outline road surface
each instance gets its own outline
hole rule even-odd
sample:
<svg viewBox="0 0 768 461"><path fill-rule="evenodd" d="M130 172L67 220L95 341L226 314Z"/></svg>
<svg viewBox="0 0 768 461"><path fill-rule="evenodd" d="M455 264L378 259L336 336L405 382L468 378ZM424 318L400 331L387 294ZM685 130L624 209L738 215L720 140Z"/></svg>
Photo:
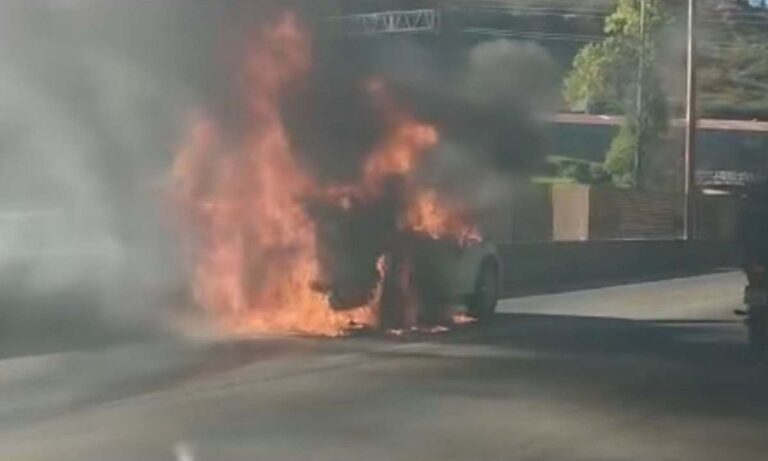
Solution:
<svg viewBox="0 0 768 461"><path fill-rule="evenodd" d="M31 460L214 460L329 460L573 460L768 460L768 373L746 357L744 329L731 314L738 305L743 278L734 272L714 275L504 301L496 322L486 329L470 325L442 335L402 338L360 337L338 340L271 338L215 344L147 344L97 351L0 361L0 460Z"/></svg>

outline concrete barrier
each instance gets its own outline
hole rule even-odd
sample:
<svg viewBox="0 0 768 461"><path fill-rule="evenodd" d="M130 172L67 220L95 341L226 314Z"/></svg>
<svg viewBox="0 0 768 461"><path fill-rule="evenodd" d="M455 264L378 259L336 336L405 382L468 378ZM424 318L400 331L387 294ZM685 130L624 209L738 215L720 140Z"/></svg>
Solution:
<svg viewBox="0 0 768 461"><path fill-rule="evenodd" d="M565 289L580 285L608 285L624 280L652 277L658 277L708 272L723 267L737 267L740 258L737 246L731 242L709 241L688 242L676 240L638 240L632 241L549 242L531 243L517 243L501 245L499 249L503 266L503 288L507 296Z"/></svg>

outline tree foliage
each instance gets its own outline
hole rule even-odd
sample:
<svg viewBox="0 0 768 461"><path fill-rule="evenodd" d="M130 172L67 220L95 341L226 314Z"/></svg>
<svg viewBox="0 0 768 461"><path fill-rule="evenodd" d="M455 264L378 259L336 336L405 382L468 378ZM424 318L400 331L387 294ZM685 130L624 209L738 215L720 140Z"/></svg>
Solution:
<svg viewBox="0 0 768 461"><path fill-rule="evenodd" d="M634 179L630 173L633 172L638 139L636 126L630 122L626 121L622 125L619 132L610 145L606 158L604 166L606 171L613 177L615 182L621 185L630 185L634 183Z"/></svg>
<svg viewBox="0 0 768 461"><path fill-rule="evenodd" d="M575 56L572 69L565 81L565 100L572 105L586 103L590 111L613 112L624 112L629 96L634 93L637 83L637 75L641 38L639 0L620 0L615 11L605 19L604 31L607 37L601 42L587 45ZM647 0L646 7L645 75L653 74L656 51L655 38L659 29L670 21L660 6L662 0Z"/></svg>
<svg viewBox="0 0 768 461"><path fill-rule="evenodd" d="M572 68L565 81L564 97L571 106L585 105L587 111L593 113L624 114L627 119L606 155L606 170L613 175L617 182L626 183L628 175L632 173L639 140L642 140L643 152L648 151L667 130L668 122L667 102L656 67L657 63L657 38L662 27L670 23L671 19L662 6L662 0L646 0L645 38L642 50L640 0L620 0L614 12L606 18L604 29L606 37L603 41L585 46L575 57ZM637 99L638 73L641 51L644 55L643 82L643 110L638 121ZM638 133L638 126L643 129Z"/></svg>

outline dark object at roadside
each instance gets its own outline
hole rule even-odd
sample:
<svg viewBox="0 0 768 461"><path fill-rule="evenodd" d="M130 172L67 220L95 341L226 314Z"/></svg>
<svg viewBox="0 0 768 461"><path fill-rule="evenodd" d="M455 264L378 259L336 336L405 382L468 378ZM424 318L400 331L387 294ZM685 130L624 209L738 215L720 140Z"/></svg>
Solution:
<svg viewBox="0 0 768 461"><path fill-rule="evenodd" d="M745 323L747 327L750 347L754 355L761 360L768 360L768 274L765 270L768 266L768 191L762 189L752 191L745 201L742 213L740 238L744 253L744 271L747 278L747 285L744 292L744 302L747 307L747 311L737 311L737 314L745 316Z"/></svg>

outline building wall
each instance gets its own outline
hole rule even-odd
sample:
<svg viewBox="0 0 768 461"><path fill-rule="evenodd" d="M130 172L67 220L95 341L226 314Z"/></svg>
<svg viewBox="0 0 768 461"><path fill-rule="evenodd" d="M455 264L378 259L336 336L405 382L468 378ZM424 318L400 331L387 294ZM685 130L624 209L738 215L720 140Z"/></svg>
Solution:
<svg viewBox="0 0 768 461"><path fill-rule="evenodd" d="M730 171L768 174L768 131L765 122L731 121L727 120L701 120L702 127L697 134L696 154L697 171ZM602 118L598 116L571 114L572 119L562 123L553 121L547 128L550 138L547 154L597 162L603 161L613 139L618 132L621 121L620 117ZM646 185L657 190L675 191L680 189L682 182L682 161L685 142L685 129L678 123L673 123L669 131L656 149L647 152L644 161L644 173Z"/></svg>
<svg viewBox="0 0 768 461"><path fill-rule="evenodd" d="M560 241L584 241L590 239L590 187L585 185L557 184L552 187L552 204L553 240Z"/></svg>
<svg viewBox="0 0 768 461"><path fill-rule="evenodd" d="M601 188L571 184L555 185L552 190L552 205L553 241L672 240L682 237L683 223L683 195L612 188ZM700 196L697 201L697 217L696 234L698 239L732 241L737 238L739 222L739 199L733 196Z"/></svg>
<svg viewBox="0 0 768 461"><path fill-rule="evenodd" d="M736 240L739 232L740 214L741 204L738 198L730 196L705 196L699 198L698 203L697 235L699 239L710 240Z"/></svg>
<svg viewBox="0 0 768 461"><path fill-rule="evenodd" d="M550 188L544 185L526 184L520 184L511 188L509 199L500 200L482 212L480 218L483 234L494 241L500 243L527 241L552 241L553 224L552 201Z"/></svg>
<svg viewBox="0 0 768 461"><path fill-rule="evenodd" d="M654 192L643 192L635 190L610 188L590 188L590 239L597 240L630 239L672 239L680 236L682 227L682 203L680 195Z"/></svg>

